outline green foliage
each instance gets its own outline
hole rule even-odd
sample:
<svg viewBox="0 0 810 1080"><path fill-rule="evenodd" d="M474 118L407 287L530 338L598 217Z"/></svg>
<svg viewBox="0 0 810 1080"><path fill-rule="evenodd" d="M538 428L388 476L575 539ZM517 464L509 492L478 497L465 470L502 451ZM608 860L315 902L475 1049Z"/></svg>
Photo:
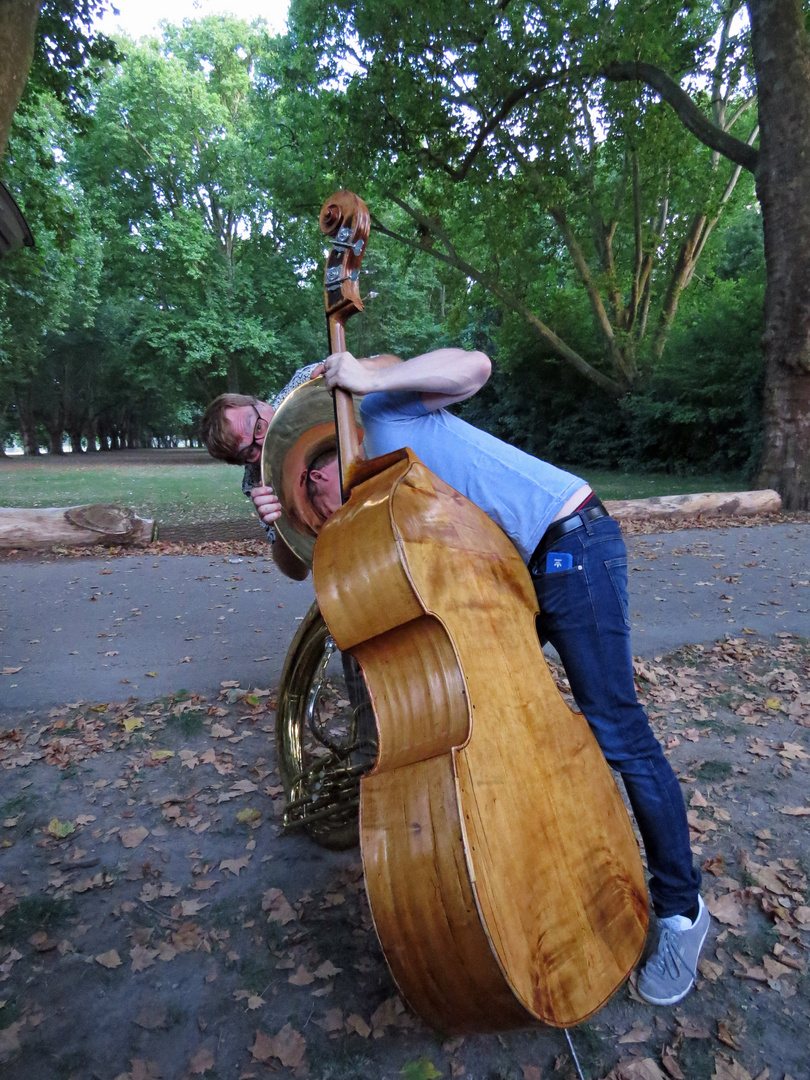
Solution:
<svg viewBox="0 0 810 1080"><path fill-rule="evenodd" d="M435 1067L431 1061L424 1056L417 1061L406 1063L400 1071L400 1073L405 1080L437 1080L443 1075Z"/></svg>
<svg viewBox="0 0 810 1080"><path fill-rule="evenodd" d="M628 403L637 460L653 467L682 470L697 467L711 469L742 470L752 477L760 456L762 437L760 403L765 368L760 344L764 330L763 304L765 275L759 215L751 210L739 214L724 234L716 252L713 270L690 296L681 321L673 331L660 363L648 373L641 389Z"/></svg>
<svg viewBox="0 0 810 1080"><path fill-rule="evenodd" d="M93 21L112 5L107 0L44 0L37 21L35 51L29 78L30 89L49 92L67 109L73 122L82 129L87 124L87 110L94 86L100 81L107 63L120 58L116 45L112 40L94 30Z"/></svg>
<svg viewBox="0 0 810 1080"><path fill-rule="evenodd" d="M741 209L706 252L706 275L690 292L660 363L649 365L631 393L618 401L583 382L571 369L544 351L518 318L501 319L495 309L487 308L477 321L470 319L465 332L471 345L490 351L499 361L488 385L461 409L464 417L538 456L584 470L596 468L660 470L677 475L692 472L745 473L749 478L757 461L761 439L761 411L764 263L759 216L754 209ZM583 356L592 356L597 347L576 295L568 289L558 300L553 311L560 327Z"/></svg>
<svg viewBox="0 0 810 1080"><path fill-rule="evenodd" d="M0 325L3 329L0 352L0 438L10 429L18 431L26 448L34 453L39 441L38 425L43 425L61 448L66 406L55 389L60 377L60 358L54 354L70 325L87 326L95 308L101 260L83 194L68 182L63 163L73 144L73 133L62 106L53 96L43 92L27 94L14 119L3 176L14 192L36 237L36 248L19 251L3 263L0 279Z"/></svg>

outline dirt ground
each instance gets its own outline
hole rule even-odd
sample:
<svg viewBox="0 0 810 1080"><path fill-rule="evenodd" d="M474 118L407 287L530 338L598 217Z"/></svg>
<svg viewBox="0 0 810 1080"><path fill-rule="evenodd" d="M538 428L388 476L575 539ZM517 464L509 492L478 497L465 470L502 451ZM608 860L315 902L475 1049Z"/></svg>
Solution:
<svg viewBox="0 0 810 1080"><path fill-rule="evenodd" d="M11 1080L178 1080L189 1078L311 1077L315 1080L435 1080L440 1077L476 1080L568 1080L579 1075L563 1033L550 1029L448 1040L412 1016L400 1000L380 951L365 900L359 852L329 853L304 836L281 833L282 796L273 750L274 688L224 685L217 701L186 692L154 702L68 703L46 715L0 713L0 1073ZM637 665L639 688L682 783L713 924L696 991L675 1008L651 1008L636 997L632 978L594 1019L570 1032L582 1075L590 1080L807 1080L810 1007L808 856L810 732L810 642L786 634L765 640L749 635Z"/></svg>

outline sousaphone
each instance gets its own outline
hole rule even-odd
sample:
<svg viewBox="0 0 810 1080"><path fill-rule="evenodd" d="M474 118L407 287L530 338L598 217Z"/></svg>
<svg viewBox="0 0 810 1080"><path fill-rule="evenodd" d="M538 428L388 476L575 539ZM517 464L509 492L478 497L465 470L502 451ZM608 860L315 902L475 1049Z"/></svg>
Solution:
<svg viewBox="0 0 810 1080"><path fill-rule="evenodd" d="M306 484L307 471L317 457L336 446L333 400L322 376L298 387L287 396L276 411L264 439L261 466L262 483L273 488L282 503L282 515L274 524L275 529L292 551L311 569L315 541L323 522L307 497ZM359 441L363 438L359 404L355 403L354 409Z"/></svg>
<svg viewBox="0 0 810 1080"><path fill-rule="evenodd" d="M277 695L275 737L280 776L287 800L283 818L285 829L303 828L316 843L334 850L358 845L359 780L376 759L376 728L361 673L350 656L342 657L326 627L316 601L312 603L287 652ZM274 525L281 538L306 565L311 567L315 541L322 522L306 495L306 474L315 459L336 445L333 402L322 376L298 387L288 395L276 411L264 441L261 465L263 484L271 486L278 494L284 511ZM358 438L362 441L359 407L355 405Z"/></svg>

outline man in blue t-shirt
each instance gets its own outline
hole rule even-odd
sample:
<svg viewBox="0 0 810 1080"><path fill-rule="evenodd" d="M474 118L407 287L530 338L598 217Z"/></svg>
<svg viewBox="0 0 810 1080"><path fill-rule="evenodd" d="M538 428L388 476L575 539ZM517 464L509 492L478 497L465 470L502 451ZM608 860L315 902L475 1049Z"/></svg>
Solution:
<svg viewBox="0 0 810 1080"><path fill-rule="evenodd" d="M660 929L658 944L639 976L638 989L653 1004L673 1004L685 997L694 984L697 964L711 918L699 894L700 874L693 861L681 788L636 697L630 645L626 549L617 523L610 517L584 480L521 451L449 413L445 407L472 397L490 377L490 362L483 353L446 347L395 365L369 367L347 352L332 354L312 374L324 374L328 388L340 387L360 396L365 452L371 458L408 445L429 469L485 511L509 536L529 567L539 603L538 633L558 651L575 697L611 767L621 774L644 842L650 876L650 890ZM337 458L327 453L311 465L306 484L314 508L325 521L341 506ZM269 524L281 514L278 500L270 488L257 488L251 493L261 518Z"/></svg>

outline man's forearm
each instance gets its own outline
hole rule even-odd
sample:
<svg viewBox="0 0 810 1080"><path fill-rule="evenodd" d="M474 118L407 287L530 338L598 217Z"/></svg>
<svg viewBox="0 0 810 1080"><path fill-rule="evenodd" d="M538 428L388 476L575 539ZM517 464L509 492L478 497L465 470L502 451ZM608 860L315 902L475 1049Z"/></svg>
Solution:
<svg viewBox="0 0 810 1080"><path fill-rule="evenodd" d="M386 365L370 372L370 392L405 390L446 395L461 399L471 396L481 388L489 377L491 369L490 361L484 353L456 348L442 348L412 358L401 364Z"/></svg>
<svg viewBox="0 0 810 1080"><path fill-rule="evenodd" d="M423 354L401 363L392 362L397 358L386 356L380 366L370 366L367 361L360 361L348 352L335 353L326 358L322 368L328 388L340 387L351 392L361 394L389 391L414 391L422 394L426 401L433 399L435 407L466 399L478 391L489 378L491 367L488 357L481 352L452 348L444 348Z"/></svg>

